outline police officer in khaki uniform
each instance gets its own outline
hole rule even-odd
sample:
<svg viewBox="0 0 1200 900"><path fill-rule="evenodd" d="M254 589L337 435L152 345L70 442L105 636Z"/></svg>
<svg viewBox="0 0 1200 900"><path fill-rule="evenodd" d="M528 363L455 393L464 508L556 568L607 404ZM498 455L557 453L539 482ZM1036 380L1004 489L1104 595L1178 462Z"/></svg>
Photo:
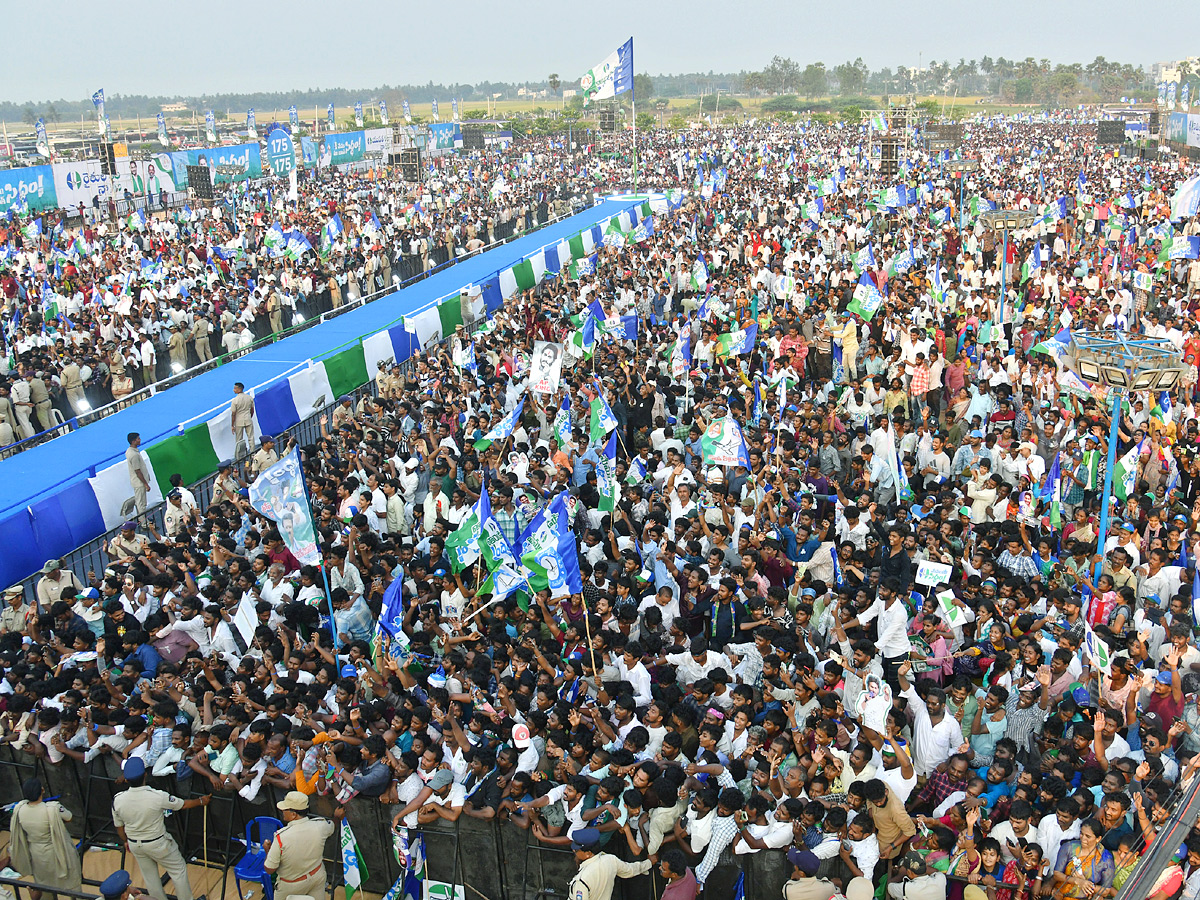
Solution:
<svg viewBox="0 0 1200 900"><path fill-rule="evenodd" d="M137 757L125 761L123 774L132 787L114 797L112 817L119 836L136 860L149 894L157 900L166 900L159 871L160 864L170 876L177 900L193 900L186 863L175 841L166 833L164 815L167 810L177 811L208 805L212 795L186 800L145 785L145 763Z"/></svg>
<svg viewBox="0 0 1200 900"><path fill-rule="evenodd" d="M145 463L140 450L140 433L132 432L127 435L128 447L126 451L127 470L137 511L140 515L146 511L148 499L148 493L151 488L148 478Z"/></svg>
<svg viewBox="0 0 1200 900"><path fill-rule="evenodd" d="M46 386L46 382L42 380L45 376L40 372L29 372L29 398L33 405L33 409L37 416L38 424L42 426L42 431L49 431L54 425L54 421L50 416L50 392Z"/></svg>
<svg viewBox="0 0 1200 900"><path fill-rule="evenodd" d="M282 310L280 298L278 292L272 287L270 287L266 302L266 310L268 314L270 328L272 333L279 333L282 329Z"/></svg>
<svg viewBox="0 0 1200 900"><path fill-rule="evenodd" d="M236 502L242 485L234 474L231 460L223 460L219 465L217 478L213 488L213 496L214 502L222 502L226 500Z"/></svg>
<svg viewBox="0 0 1200 900"><path fill-rule="evenodd" d="M205 315L197 315L194 321L192 329L192 334L195 350L198 360L202 363L211 359L212 355L210 338L211 326Z"/></svg>
<svg viewBox="0 0 1200 900"><path fill-rule="evenodd" d="M18 439L18 431L19 427L14 408L9 397L9 390L7 384L0 382L0 447L13 443Z"/></svg>
<svg viewBox="0 0 1200 900"><path fill-rule="evenodd" d="M60 383L73 412L77 415L86 411L86 402L79 360L71 357L60 373Z"/></svg>
<svg viewBox="0 0 1200 900"><path fill-rule="evenodd" d="M178 324L172 323L169 327L170 334L167 345L173 373L181 372L187 369L187 351L186 338Z"/></svg>
<svg viewBox="0 0 1200 900"><path fill-rule="evenodd" d="M231 424L235 442L235 452L240 456L243 452L248 453L253 446L254 430L254 399L244 391L244 386L240 381L233 385L234 396L230 403L231 417ZM246 450L241 450L243 443Z"/></svg>
<svg viewBox="0 0 1200 900"><path fill-rule="evenodd" d="M327 840L334 832L334 824L327 819L308 817L309 796L299 791L290 791L277 805L285 825L264 845L267 850L265 871L276 875L275 900L283 900L300 894L323 899L326 889L326 873L323 861L323 854ZM335 818L342 818L345 810L339 805L334 812Z"/></svg>
<svg viewBox="0 0 1200 900"><path fill-rule="evenodd" d="M252 456L249 475L255 477L267 468L279 460L279 456L275 449L275 438L271 436L264 436L261 440L261 448Z"/></svg>

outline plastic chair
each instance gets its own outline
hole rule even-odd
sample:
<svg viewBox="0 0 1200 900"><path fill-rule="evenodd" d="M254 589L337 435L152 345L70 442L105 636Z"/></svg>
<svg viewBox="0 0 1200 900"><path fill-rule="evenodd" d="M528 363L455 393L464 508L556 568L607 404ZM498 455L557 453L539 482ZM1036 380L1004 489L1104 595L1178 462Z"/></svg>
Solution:
<svg viewBox="0 0 1200 900"><path fill-rule="evenodd" d="M245 842L247 848L245 854L239 859L234 868L235 879L239 900L245 900L242 889L242 880L260 883L263 888L265 900L273 900L273 887L271 877L264 869L266 854L262 843L271 840L275 834L284 824L274 817L263 817L253 818L246 826Z"/></svg>

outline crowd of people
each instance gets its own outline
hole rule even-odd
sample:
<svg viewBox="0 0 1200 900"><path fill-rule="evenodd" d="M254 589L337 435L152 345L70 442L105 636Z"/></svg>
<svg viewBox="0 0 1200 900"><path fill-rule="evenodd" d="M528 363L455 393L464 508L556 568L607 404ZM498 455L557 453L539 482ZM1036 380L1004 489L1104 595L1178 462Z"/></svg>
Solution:
<svg viewBox="0 0 1200 900"><path fill-rule="evenodd" d="M1200 261L1158 259L1167 237L1200 233L1196 218L1170 221L1170 196L1189 171L1180 161L1127 158L1096 147L1096 124L1069 113L1037 121L982 118L970 124L961 152L980 164L961 187L940 159L911 148L896 180L880 176L864 130L816 125L641 135L639 183L689 192L681 208L628 235L609 234L591 263L552 274L483 323L474 323L321 417L319 440L299 447L321 564L300 564L293 517L284 526L255 512L237 467L224 465L205 509L183 484L172 492L165 534L132 520L110 544L105 571L74 573L49 560L33 597L14 586L0 615L2 740L51 764L107 757L169 783L178 798L237 791L250 804L275 795L290 821L361 797L383 804L396 827L414 830L467 817L512 823L540 845L573 849L580 866L569 896L600 899L653 867L670 900L723 896L752 853L787 852L786 900L869 896L979 900L1115 897L1200 763L1200 661L1192 596L1200 519L1200 432L1195 411ZM1053 347L1090 328L1164 337L1178 348L1186 375L1163 395L1131 394L1119 413L1117 498L1104 494L1111 407ZM348 203L381 205L383 260L402 254L395 196L333 180L285 215L312 223ZM558 188L597 178L628 187L632 158L602 158L540 146L526 177ZM1200 897L1200 834L1191 834L1145 895ZM281 287L295 271L253 252L251 240L234 289L213 270L209 302L232 304L275 271ZM978 214L1010 206L1037 211L1035 224L1000 241ZM282 880L275 895L323 891L325 872L311 855L291 860L311 881ZM215 241L203 227L164 222L175 250ZM271 213L240 207L235 216L248 232L270 223Z"/></svg>
<svg viewBox="0 0 1200 900"><path fill-rule="evenodd" d="M0 223L0 448L43 434L62 422L115 402L204 363L264 341L315 316L370 295L385 292L421 274L569 213L593 184L589 178L556 179L541 166L497 153L480 159L435 158L424 185L406 184L393 169L369 170L369 175L336 172L300 181L294 203L277 188L229 186L217 204L154 212L118 218L114 207L55 213ZM312 249L290 253L270 240L271 228L302 234ZM325 223L336 212L344 230L325 239ZM506 189L493 193L490 188L501 175ZM40 227L36 236L26 236L31 221Z"/></svg>

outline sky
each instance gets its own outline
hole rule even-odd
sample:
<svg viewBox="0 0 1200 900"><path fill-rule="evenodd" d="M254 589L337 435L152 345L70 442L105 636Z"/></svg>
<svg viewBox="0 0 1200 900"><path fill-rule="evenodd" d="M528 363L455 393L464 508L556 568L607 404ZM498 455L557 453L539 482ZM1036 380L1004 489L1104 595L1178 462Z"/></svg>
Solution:
<svg viewBox="0 0 1200 900"><path fill-rule="evenodd" d="M400 3L377 0L276 0L266 3L214 0L200 4L137 0L102 5L66 0L49 12L40 4L6 3L6 32L27 38L11 41L0 66L0 99L16 102L87 98L100 86L110 94L183 95L433 83L542 80L555 71L567 86L633 35L635 71L655 74L762 69L776 53L804 64L819 60L830 66L861 56L870 69L990 56L1049 58L1053 62L1088 62L1097 57L1145 65L1200 53L1194 28L1161 26L1196 21L1196 0L1161 0L1149 6L1122 0L924 0L916 5L885 0L843 0L834 4L809 0L649 0L613 0L600 4L519 0L511 5L488 0Z"/></svg>

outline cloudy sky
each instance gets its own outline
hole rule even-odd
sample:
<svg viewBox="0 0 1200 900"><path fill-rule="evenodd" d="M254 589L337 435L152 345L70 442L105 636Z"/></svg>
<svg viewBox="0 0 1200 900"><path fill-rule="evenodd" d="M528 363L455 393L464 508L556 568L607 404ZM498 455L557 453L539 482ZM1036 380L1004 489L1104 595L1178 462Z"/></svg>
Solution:
<svg viewBox="0 0 1200 900"><path fill-rule="evenodd" d="M184 95L426 83L541 80L554 71L568 83L633 34L636 71L653 73L758 70L776 53L804 63L820 60L831 66L859 56L873 69L987 55L1087 62L1097 56L1144 65L1197 53L1195 30L1196 0L1165 0L1149 5L1111 0L928 0L915 4L869 0L834 3L793 0L722 2L715 0L612 0L598 4L525 0L455 0L433 3L400 3L377 0L277 0L264 4L212 0L202 3L168 3L130 0L114 5L68 1L52 6L9 3L4 11L9 39L0 91L6 101L84 99L101 85L111 94Z"/></svg>

